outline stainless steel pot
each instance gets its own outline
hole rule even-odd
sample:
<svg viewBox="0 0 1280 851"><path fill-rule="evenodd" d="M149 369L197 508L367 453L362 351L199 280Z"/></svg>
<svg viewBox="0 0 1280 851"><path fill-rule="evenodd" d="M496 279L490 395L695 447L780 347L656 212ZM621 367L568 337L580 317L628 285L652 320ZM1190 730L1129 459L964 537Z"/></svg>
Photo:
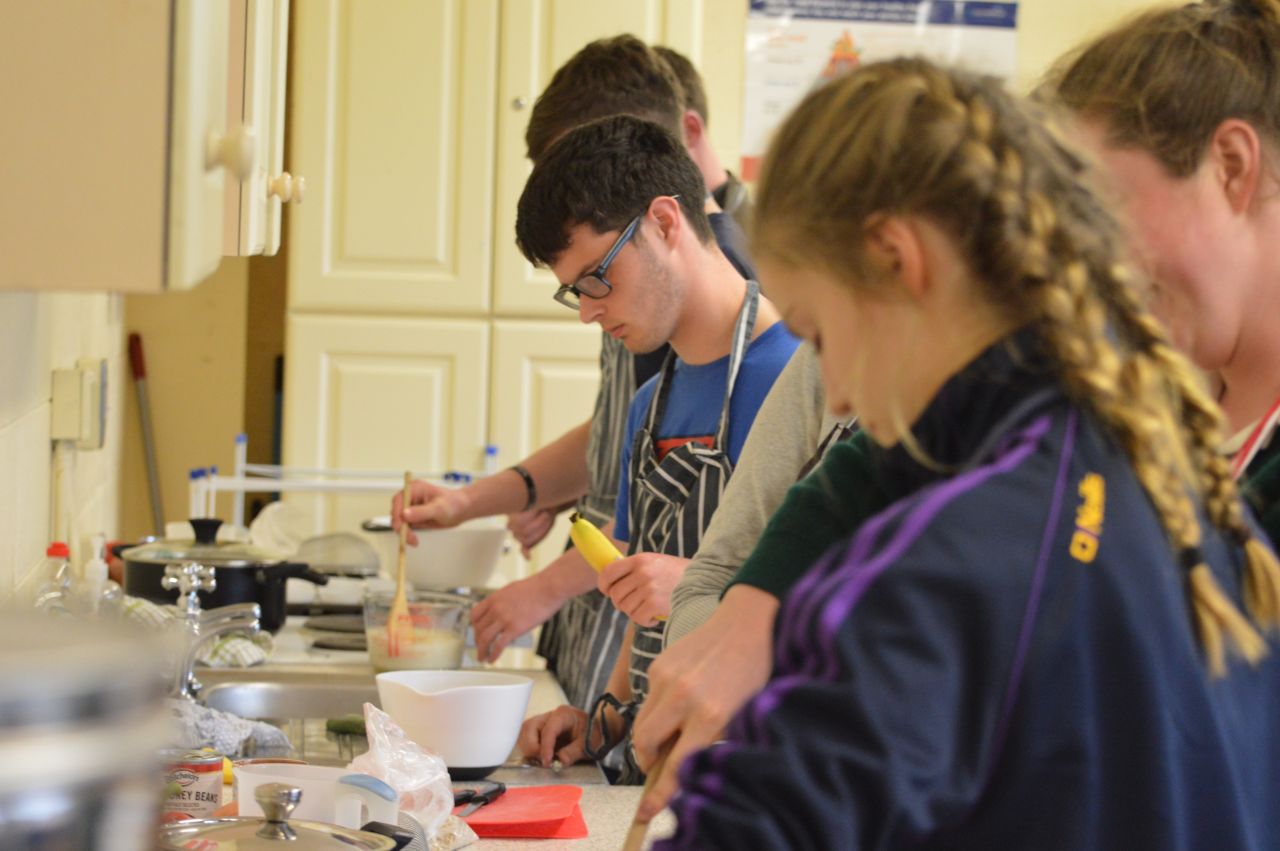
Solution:
<svg viewBox="0 0 1280 851"><path fill-rule="evenodd" d="M167 687L155 650L123 627L47 616L19 610L0 610L0 848L70 848L109 851L150 847L162 800L158 752L168 741L170 719L162 700Z"/></svg>
<svg viewBox="0 0 1280 851"><path fill-rule="evenodd" d="M120 554L125 562L125 593L163 603L173 603L179 592L164 585L165 569L170 564L196 563L214 567L215 585L213 591L200 591L201 608L206 609L243 602L259 603L261 611L261 628L275 633L283 625L286 614L286 586L288 578L299 578L321 585L327 584L328 577L312 569L306 564L286 561L274 553L243 543L218 543L216 537L221 521L216 519L192 519L191 524L196 536L194 540L159 541L125 549Z"/></svg>

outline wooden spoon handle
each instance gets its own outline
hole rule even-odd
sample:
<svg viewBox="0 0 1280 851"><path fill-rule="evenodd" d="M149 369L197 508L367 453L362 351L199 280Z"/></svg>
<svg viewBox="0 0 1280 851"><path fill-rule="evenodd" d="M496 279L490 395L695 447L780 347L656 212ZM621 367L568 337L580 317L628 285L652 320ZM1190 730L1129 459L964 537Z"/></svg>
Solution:
<svg viewBox="0 0 1280 851"><path fill-rule="evenodd" d="M642 798L650 792L664 769L675 739L666 744L647 773L643 791ZM641 851L649 826L648 822L642 822L634 817L632 823L622 847L624 851Z"/></svg>
<svg viewBox="0 0 1280 851"><path fill-rule="evenodd" d="M413 641L412 624L409 616L405 586L406 572L406 555L408 524L402 521L399 530L399 543L395 593L388 616L387 629L388 655L394 657L401 655L402 650ZM408 507L411 495L412 476L410 471L405 471L401 510Z"/></svg>

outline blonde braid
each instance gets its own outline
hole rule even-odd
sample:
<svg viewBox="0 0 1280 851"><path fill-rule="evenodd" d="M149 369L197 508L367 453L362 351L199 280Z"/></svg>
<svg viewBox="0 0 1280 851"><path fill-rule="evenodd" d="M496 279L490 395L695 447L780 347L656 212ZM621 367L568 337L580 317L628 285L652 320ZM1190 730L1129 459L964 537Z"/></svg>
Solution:
<svg viewBox="0 0 1280 851"><path fill-rule="evenodd" d="M1157 362L1175 385L1179 393L1184 429L1191 445L1193 461L1205 499L1205 508L1211 522L1217 527L1227 531L1243 546L1246 558L1243 595L1247 610L1258 623L1268 629L1280 628L1280 563L1273 552L1253 534L1246 521L1239 494L1226 456L1221 452L1223 416L1186 360L1168 344L1158 323L1151 315L1142 311L1130 287L1119 281L1113 287L1113 298L1121 309L1117 313L1130 319L1129 332L1139 349L1144 350ZM1198 608L1196 616L1204 618Z"/></svg>
<svg viewBox="0 0 1280 851"><path fill-rule="evenodd" d="M1116 264L1090 264L1060 231L1052 205L1041 192L1027 188L1025 198L1027 236L1023 242L1022 279L1041 284L1028 289L1029 300L1042 322L1043 338L1057 356L1069 393L1111 427L1153 502L1169 536L1182 552L1196 554L1187 578L1192 590L1193 610L1212 675L1224 675L1227 644L1253 664L1267 653L1265 641L1229 600L1200 556L1201 529L1186 486L1194 481L1205 494L1212 521L1239 539L1246 530L1231 477L1219 475L1224 460L1214 451L1218 415L1194 381L1189 365L1166 344L1156 323L1132 298L1105 299L1097 290L1122 289L1124 285L1108 280ZM1017 206L1009 201L1010 182L1022 173L1015 148L991 151L995 161L1012 164L1002 169L999 207L1007 215L1014 214ZM1280 584L1259 582L1259 577L1280 575L1250 562L1248 599L1279 601ZM1125 325L1134 347L1123 360L1106 338L1109 325ZM1184 427L1166 406L1148 402L1172 397L1178 400L1177 408L1199 414L1198 428ZM998 148L1004 140L979 137L979 142ZM1049 274L1043 274L1046 257L1049 261ZM975 129L987 122L969 122Z"/></svg>

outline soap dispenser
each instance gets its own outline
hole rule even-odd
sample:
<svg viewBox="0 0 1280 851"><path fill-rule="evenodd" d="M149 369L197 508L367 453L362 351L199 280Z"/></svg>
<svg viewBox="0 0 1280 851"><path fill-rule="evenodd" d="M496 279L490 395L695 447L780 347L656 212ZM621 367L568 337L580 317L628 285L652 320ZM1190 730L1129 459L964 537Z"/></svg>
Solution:
<svg viewBox="0 0 1280 851"><path fill-rule="evenodd" d="M108 567L105 557L105 535L96 535L93 540L90 559L83 565L80 581L74 584L69 595L68 607L73 613L82 617L115 619L121 617L123 610L123 592L119 584L108 578Z"/></svg>

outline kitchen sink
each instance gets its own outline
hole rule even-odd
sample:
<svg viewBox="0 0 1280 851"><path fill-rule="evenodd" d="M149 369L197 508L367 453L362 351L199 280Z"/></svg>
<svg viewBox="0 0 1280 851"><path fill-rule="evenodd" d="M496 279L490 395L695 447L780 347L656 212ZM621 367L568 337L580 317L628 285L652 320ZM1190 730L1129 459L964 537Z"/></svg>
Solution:
<svg viewBox="0 0 1280 851"><path fill-rule="evenodd" d="M201 669L198 675L204 684L199 701L207 706L244 718L262 720L280 727L290 742L295 756L320 765L345 765L368 748L365 736L335 733L326 729L326 719L361 712L366 701L378 705L377 689L371 673L362 674L340 669L270 669Z"/></svg>
<svg viewBox="0 0 1280 851"><path fill-rule="evenodd" d="M366 702L378 705L377 687L372 683L296 682L260 682L230 682L206 685L201 702L210 707L251 719L325 719L353 713L361 713Z"/></svg>

